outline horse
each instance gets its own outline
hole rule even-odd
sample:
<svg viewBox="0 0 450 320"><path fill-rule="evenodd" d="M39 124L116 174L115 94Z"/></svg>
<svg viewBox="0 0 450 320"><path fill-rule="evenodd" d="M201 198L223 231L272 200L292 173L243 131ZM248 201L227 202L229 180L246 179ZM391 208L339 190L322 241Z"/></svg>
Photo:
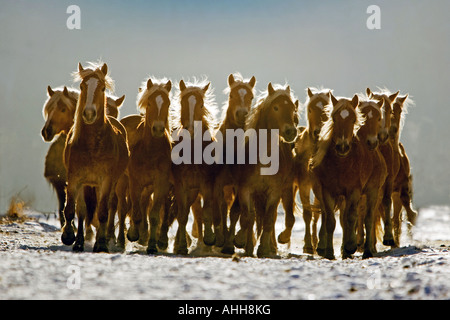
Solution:
<svg viewBox="0 0 450 320"><path fill-rule="evenodd" d="M292 190L293 180L292 172L293 166L293 156L291 144L296 138L298 134L295 122L298 110L289 85L285 87L277 85L273 86L269 81L267 90L258 97L255 107L251 109L246 121L245 130L252 133L245 142L246 158L245 164L233 166L233 174L236 178L238 199L241 210L240 224L241 228L234 241L236 246L245 248L245 255L253 256L254 245L253 240L253 226L256 218L258 237L260 234L260 244L257 250L257 256L262 257L276 255L276 243L274 239L275 224L278 204L279 204L286 186ZM273 156L277 153L280 154L277 163L269 165L262 158L269 155ZM259 160L250 163L250 158L255 158L259 153ZM266 136L268 132L271 139ZM274 172L272 166L276 166Z"/></svg>
<svg viewBox="0 0 450 320"><path fill-rule="evenodd" d="M74 120L74 124L70 130L66 141L64 153L64 162L67 172L66 204L64 209L65 223L62 229L61 241L66 245L71 245L75 242L73 250L82 250L84 242L82 223L79 223L76 238L71 225L74 218L76 200L81 190L87 186L99 188L96 209L99 226L97 230L96 241L93 248L94 252L108 252L107 239L106 235L107 231L108 209L112 204L114 200L117 181L127 167L129 156L126 131L117 119L106 115L106 102L105 89L113 90L113 81L108 74L108 67L106 63L101 65L92 63L85 70L79 62L77 72L74 72L74 79L80 81L80 95L77 102Z"/></svg>
<svg viewBox="0 0 450 320"><path fill-rule="evenodd" d="M66 199L65 189L67 182L67 175L63 160L63 155L67 134L73 125L75 110L80 91L74 88L69 88L65 86L52 89L50 85L47 88L47 99L44 104L42 111L45 123L41 131L41 136L45 142L52 142L46 155L45 162L44 176L51 184L55 190L58 198L59 207L58 211L61 228L64 226L64 217L63 213ZM112 116L117 118L119 113L119 109L123 103L125 95L119 98L107 95L107 113ZM86 227L86 237L90 238L92 234L92 229L90 225L93 213L90 209L87 214ZM90 197L95 197L92 191ZM53 143L55 136L58 136Z"/></svg>
<svg viewBox="0 0 450 320"><path fill-rule="evenodd" d="M305 231L303 252L313 254L317 244L317 222L320 215L320 211L314 210L310 200L310 195L312 188L312 184L308 171L309 161L313 154L322 125L327 119L325 108L330 102L330 95L333 90L327 89L307 88L307 93L308 97L305 103L307 115L307 126L299 135L295 143L294 170L294 183L298 189L303 209L303 217L305 224ZM278 243L289 243L292 230L295 220L294 215L288 215L288 211L286 211L285 229L278 235ZM314 207L319 207L316 198ZM313 223L311 232L311 220Z"/></svg>
<svg viewBox="0 0 450 320"><path fill-rule="evenodd" d="M160 210L169 194L171 186L171 154L172 146L169 117L169 108L171 101L171 93L172 84L170 80L150 78L146 81L146 87L138 96L137 103L139 110L146 115L137 128L137 139L130 151L131 153L128 169L130 196L132 207L132 222L127 234L129 241L136 241L140 238L139 227L142 219L146 217L146 206L141 201L141 197L146 188L148 188L148 195L153 195L150 212L150 233L147 248L147 254L153 254L158 252L157 243L157 231L159 227L159 218Z"/></svg>
<svg viewBox="0 0 450 320"><path fill-rule="evenodd" d="M199 242L210 246L214 245L216 239L212 228L214 181L217 167L213 164L207 164L202 161L198 161L197 157L202 155L209 143L201 138L197 150L195 146L196 134L202 136L209 133L210 138L214 141L213 131L216 126L214 116L216 109L213 92L207 79L202 81L198 80L186 83L180 79L176 100L178 104L174 111L174 131L172 136L175 140L173 150L183 151L183 161L173 160L172 169L174 181L174 195L178 210L177 217L178 225L175 250L177 254L188 254L186 235L186 226L190 208L200 194L203 200L202 215L203 226L198 230Z"/></svg>
<svg viewBox="0 0 450 320"><path fill-rule="evenodd" d="M358 222L357 241L358 247L362 247L364 242L364 251L363 258L373 257L376 252L376 239L379 219L377 217L381 192L383 186L387 175L387 167L383 156L378 148L378 135L381 129L382 109L384 101L383 99L379 101L373 100L364 100L360 97L358 108L365 119L364 123L357 132L357 137L358 143L362 145L365 152L364 156L366 160L364 168L364 175L360 174L364 183L360 202L358 205ZM364 226L366 238L364 241ZM368 176L367 180L364 179Z"/></svg>
<svg viewBox="0 0 450 320"><path fill-rule="evenodd" d="M239 210L230 210L233 203L235 198L235 180L232 174L231 166L234 164L224 164L219 166L214 185L214 213L219 213L214 216L214 222L216 238L216 246L222 247L222 253L230 254L234 253L234 246L233 242L234 238L236 224L239 217ZM222 138L223 144L223 154L225 159L227 152L226 146L227 140L227 130L239 130L243 131L248 113L250 112L255 93L256 78L253 76L249 79L244 79L241 74L237 73L228 75L228 87L223 91L228 95L228 99L223 108L222 120L218 130ZM234 160L236 160L237 150L236 145L233 144L234 150L228 150L234 152ZM227 219L229 210L230 212L230 226L228 230Z"/></svg>
<svg viewBox="0 0 450 320"><path fill-rule="evenodd" d="M398 96L394 102L393 107L393 112L391 118L391 126L389 134L393 146L398 145L400 157L400 167L397 175L394 180L392 199L393 205L393 228L395 245L400 247L401 223L402 220L401 215L402 210L404 207L407 215L409 233L411 233L411 227L415 224L418 213L412 208L412 196L413 192L412 183L412 176L410 170L410 163L404 147L400 141L400 134L404 124L404 117L408 110L408 106L412 104L413 102L408 94L404 96Z"/></svg>
<svg viewBox="0 0 450 320"><path fill-rule="evenodd" d="M380 101L384 99L382 121L382 127L379 134L379 139L380 143L379 147L384 157L388 169L388 173L383 190L383 197L380 208L384 222L384 231L383 244L387 246L395 246L395 243L392 230L392 221L391 217L392 197L394 180L398 173L400 166L400 155L398 145L394 145L389 137L391 122L392 106L394 101L400 92L392 93L385 89L383 89L378 92L373 92L367 87L366 92L367 97Z"/></svg>
<svg viewBox="0 0 450 320"><path fill-rule="evenodd" d="M341 249L344 257L351 256L356 250L355 224L357 216L357 206L363 190L363 184L361 176L365 174L364 169L366 164L365 151L362 145L357 142L356 135L364 120L360 112L357 108L359 101L358 94L351 99L345 98L336 98L331 94L331 105L326 107L328 120L323 124L317 143L317 148L309 163L309 168L313 185L314 196L320 201L322 222L320 227L317 251L319 255L329 259L334 259L333 236L336 224L335 215L335 208L344 197L345 206L340 214L343 218L343 241Z"/></svg>

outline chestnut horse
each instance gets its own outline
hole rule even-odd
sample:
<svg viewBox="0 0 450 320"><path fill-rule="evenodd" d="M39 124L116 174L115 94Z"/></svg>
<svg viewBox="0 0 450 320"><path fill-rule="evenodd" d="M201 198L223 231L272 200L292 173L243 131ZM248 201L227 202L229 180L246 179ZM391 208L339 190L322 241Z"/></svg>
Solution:
<svg viewBox="0 0 450 320"><path fill-rule="evenodd" d="M345 258L356 251L356 238L355 231L357 215L357 208L364 186L361 176L367 176L364 171L366 165L365 152L363 146L357 142L356 134L363 122L363 117L357 108L359 101L357 94L351 99L343 98L337 99L331 94L332 106L326 108L328 119L321 130L317 144L317 150L310 161L310 171L313 184L313 191L315 196L320 202L322 219L317 250L318 254L329 259L334 259L333 236L336 224L335 215L335 209L342 196L345 200L345 207L341 213L343 224L343 234L342 253Z"/></svg>
<svg viewBox="0 0 450 320"><path fill-rule="evenodd" d="M400 166L400 155L398 146L394 145L392 141L389 137L391 123L392 105L399 92L392 93L384 89L377 92L372 92L368 87L365 92L369 98L379 101L384 100L382 118L382 126L379 135L380 146L379 147L387 166L388 173L383 190L382 200L380 208L384 222L384 231L383 244L387 246L395 246L395 243L392 230L392 221L391 217L392 197L394 180L398 173Z"/></svg>
<svg viewBox="0 0 450 320"><path fill-rule="evenodd" d="M129 241L136 241L140 238L139 227L142 219L146 219L146 212L147 206L141 202L141 197L146 188L149 188L147 195L153 195L150 213L150 234L146 253L152 254L157 252L157 231L159 227L159 216L161 207L163 206L171 188L171 142L169 117L170 93L172 85L170 80L149 78L146 85L146 89L140 92L137 103L140 110L145 113L144 121L141 121L137 129L137 139L130 151L131 153L128 169L130 196L132 207L132 222L127 234Z"/></svg>
<svg viewBox="0 0 450 320"><path fill-rule="evenodd" d="M108 252L106 233L107 232L108 210L114 200L117 181L127 167L129 155L126 132L123 126L114 118L106 115L106 102L105 89L111 90L113 86L112 80L107 73L108 69L106 63L101 66L91 63L89 68L84 69L79 62L78 71L74 73L74 79L81 80L80 87L80 93L75 112L74 124L68 135L64 153L64 163L67 170L66 206L64 210L65 224L62 230L62 242L67 245L71 245L75 242L74 249L78 250L83 247L84 239L82 223L78 229L76 238L71 226L75 213L75 204L81 189L87 186L98 188L97 215L99 225L94 246L94 252Z"/></svg>
<svg viewBox="0 0 450 320"><path fill-rule="evenodd" d="M47 153L45 161L44 177L51 183L57 194L59 206L59 218L62 228L64 224L64 214L63 214L66 198L65 188L67 183L67 176L66 169L63 162L63 155L67 134L73 125L76 106L79 95L79 91L75 89L66 87L53 89L48 85L47 90L48 99L45 101L43 109L43 116L45 120L45 124L41 132L44 141L49 142L53 141L54 137L59 136L51 145ZM111 96L107 96L107 111L109 115L117 118L119 111L118 109L123 103L125 96L118 98ZM93 211L88 209L86 220L86 238L92 237L92 229L90 225L92 219ZM89 197L95 199L95 193L91 190ZM92 205L87 208L92 209Z"/></svg>
<svg viewBox="0 0 450 320"><path fill-rule="evenodd" d="M371 258L376 251L376 231L379 227L375 224L380 221L377 216L382 187L387 176L387 167L383 156L378 148L378 134L381 129L382 112L383 100L379 101L373 100L360 100L358 107L365 120L364 123L357 132L358 143L362 145L367 160L364 168L364 172L370 175L362 190L362 194L358 208L358 225L357 240L358 246L362 246L364 239L364 226L366 236L364 244L364 249L363 258Z"/></svg>
<svg viewBox="0 0 450 320"><path fill-rule="evenodd" d="M200 194L203 200L202 217L203 226L198 231L198 241L209 246L215 244L215 237L212 227L213 194L216 165L196 161L197 156L201 156L210 142L204 141L201 136L197 150L195 146L195 134L203 136L208 131L213 140L214 114L216 107L210 83L205 80L185 83L182 79L179 84L178 107L174 115L176 123L174 123L176 129L172 136L175 141L173 151L183 149L183 158L188 160L180 162L174 161L172 168L174 180L174 194L178 210L177 218L178 224L175 252L179 254L187 254L186 227L191 207Z"/></svg>
<svg viewBox="0 0 450 320"><path fill-rule="evenodd" d="M408 110L408 106L414 102L408 96L408 94L404 96L397 96L397 97L393 105L393 110L389 135L393 146L398 145L400 157L400 168L397 175L394 180L392 199L393 203L393 223L394 239L396 246L400 246L401 224L402 221L401 214L403 207L405 210L407 215L408 225L408 232L411 237L411 228L415 223L417 217L417 213L412 206L412 196L413 192L412 183L412 176L410 172L410 162L403 145L400 141L400 135L404 122L404 117Z"/></svg>
<svg viewBox="0 0 450 320"><path fill-rule="evenodd" d="M256 105L250 112L247 119L245 129L253 134L245 141L246 159L245 164L233 166L233 174L237 180L237 190L239 203L241 210L240 224L241 228L235 239L236 246L245 248L246 255L252 256L254 248L253 237L253 228L256 217L258 233L262 232L257 254L260 258L276 254L276 245L274 232L278 206L287 187L293 194L293 157L291 143L295 140L298 134L295 121L298 110L289 86L285 87L278 86L274 87L270 82L267 91L262 93L258 99ZM279 156L276 165L276 171L263 175L262 172L268 169L268 165L263 163L262 158L264 153L272 156L277 152ZM253 158L259 154L256 163L250 163L249 158ZM256 142L250 140L256 140L259 146L255 146Z"/></svg>
<svg viewBox="0 0 450 320"><path fill-rule="evenodd" d="M312 188L312 183L308 173L309 161L315 150L316 145L322 125L327 119L325 108L330 102L330 97L332 90L326 89L307 88L307 93L308 97L305 103L307 115L307 127L299 135L295 143L294 171L295 177L294 183L298 188L303 210L303 217L305 225L305 231L303 252L313 254L317 244L317 222L320 215L320 210L317 210L320 206L315 198L315 206L313 207L310 200L310 195ZM294 215L289 215L286 210L285 230L278 236L279 243L289 243L292 230L295 220ZM311 229L311 220L312 222L312 232Z"/></svg>
<svg viewBox="0 0 450 320"><path fill-rule="evenodd" d="M234 244L233 244L235 229L239 216L239 210L234 210L230 211L230 227L227 226L228 213L235 198L235 180L232 174L231 166L234 164L223 164L219 166L217 175L215 180L214 191L214 220L216 239L216 246L222 247L222 253L230 254L234 253ZM221 135L223 143L223 154L225 160L227 156L226 142L227 136L227 130L243 130L247 116L250 111L254 97L254 89L256 84L256 80L254 76L248 80L244 80L241 74L237 73L235 74L230 74L228 78L228 88L223 91L228 94L228 99L227 104L223 106L223 119L219 127L218 131ZM236 160L237 151L236 144L233 144L235 150L228 150L234 152L234 160Z"/></svg>

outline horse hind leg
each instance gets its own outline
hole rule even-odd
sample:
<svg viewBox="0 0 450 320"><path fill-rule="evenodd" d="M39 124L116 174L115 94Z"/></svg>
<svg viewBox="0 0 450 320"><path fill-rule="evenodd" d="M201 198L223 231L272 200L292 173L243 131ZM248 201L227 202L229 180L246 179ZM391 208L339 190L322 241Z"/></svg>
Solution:
<svg viewBox="0 0 450 320"><path fill-rule="evenodd" d="M226 235L225 242L221 252L225 254L234 254L235 252L234 243L233 243L235 236L236 225L239 219L240 215L240 207L238 197L236 197L230 209L230 226L228 231Z"/></svg>

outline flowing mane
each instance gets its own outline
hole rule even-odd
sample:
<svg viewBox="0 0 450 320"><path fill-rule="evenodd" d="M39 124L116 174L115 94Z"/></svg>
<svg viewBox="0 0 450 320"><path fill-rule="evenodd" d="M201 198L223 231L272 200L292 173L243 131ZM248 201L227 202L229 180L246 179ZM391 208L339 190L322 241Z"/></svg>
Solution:
<svg viewBox="0 0 450 320"><path fill-rule="evenodd" d="M114 92L114 83L113 79L108 75L110 74L105 75L101 72L101 68L103 64L102 60L97 62L88 62L88 67L84 68L84 70L80 71L76 71L72 73L73 78L74 82L77 82L93 74L96 74L100 79L104 78L106 88L112 93Z"/></svg>
<svg viewBox="0 0 450 320"><path fill-rule="evenodd" d="M174 104L169 115L170 121L173 126L173 129L180 128L182 127L181 120L181 101L184 95L188 94L193 91L196 91L206 86L209 82L207 78L198 79L194 77L193 80L184 81L186 85L186 89L183 93L179 87L179 84L175 84L177 89L175 94L173 98ZM217 122L215 118L218 112L217 105L215 101L214 88L213 90L210 85L208 89L203 96L204 107L202 108L203 112L203 119L206 123L208 128L213 132L218 126Z"/></svg>
<svg viewBox="0 0 450 320"><path fill-rule="evenodd" d="M137 98L136 103L137 105L137 109L141 114L145 114L148 106L148 100L151 95L156 91L160 90L166 93L170 100L172 100L172 93L165 88L165 84L170 80L166 78L158 78L151 76L144 80L141 84ZM149 91L147 88L147 83L149 79L153 84Z"/></svg>
<svg viewBox="0 0 450 320"><path fill-rule="evenodd" d="M314 155L310 160L310 167L314 167L320 164L324 158L328 150L330 144L332 140L333 136L334 123L333 116L338 110L340 110L343 105L344 104L340 104L335 107L331 104L325 107L325 112L327 113L328 119L323 125L318 139L317 149ZM352 110L354 110L356 117L356 121L353 128L353 136L357 138L357 133L359 129L364 123L365 119L360 110L357 108ZM344 99L341 97L336 97L337 100Z"/></svg>
<svg viewBox="0 0 450 320"><path fill-rule="evenodd" d="M254 88L253 88L248 84L250 80L251 79L244 79L242 75L238 72L234 72L233 75L235 81L234 82L231 86L228 85L222 92L228 96L233 88L237 86L244 85L252 92L254 93ZM220 120L220 124L222 124L225 120L227 116L228 106L229 100L228 102L228 99L223 103L222 108Z"/></svg>
<svg viewBox="0 0 450 320"><path fill-rule="evenodd" d="M260 121L262 114L271 104L274 100L283 95L289 97L293 102L297 100L292 91L292 89L288 89L288 85L283 86L278 84L274 84L273 87L275 91L272 95L269 95L268 90L261 91L256 99L256 103L255 107L251 109L246 121L245 129L258 129L258 124Z"/></svg>

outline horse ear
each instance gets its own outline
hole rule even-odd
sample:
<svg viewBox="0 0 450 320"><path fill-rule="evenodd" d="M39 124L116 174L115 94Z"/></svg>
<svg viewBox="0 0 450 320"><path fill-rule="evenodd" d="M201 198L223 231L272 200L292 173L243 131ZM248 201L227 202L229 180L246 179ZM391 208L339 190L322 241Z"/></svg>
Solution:
<svg viewBox="0 0 450 320"><path fill-rule="evenodd" d="M186 89L186 85L184 81L182 80L180 80L179 86L181 91L184 91Z"/></svg>
<svg viewBox="0 0 450 320"><path fill-rule="evenodd" d="M285 90L288 94L290 94L291 90L289 85L288 85Z"/></svg>
<svg viewBox="0 0 450 320"><path fill-rule="evenodd" d="M335 106L338 102L338 101L330 91L330 95L333 106Z"/></svg>
<svg viewBox="0 0 450 320"><path fill-rule="evenodd" d="M308 86L307 91L308 96L310 99L313 95L313 94L310 88Z"/></svg>
<svg viewBox="0 0 450 320"><path fill-rule="evenodd" d="M252 77L249 82L249 85L253 88L254 88L256 83L256 79L255 76L252 76Z"/></svg>
<svg viewBox="0 0 450 320"><path fill-rule="evenodd" d="M399 93L399 91L397 91L397 92L389 96L390 101L393 102L395 100Z"/></svg>
<svg viewBox="0 0 450 320"><path fill-rule="evenodd" d="M206 93L209 88L210 84L210 82L208 82L208 84L203 88L203 92Z"/></svg>
<svg viewBox="0 0 450 320"><path fill-rule="evenodd" d="M235 80L233 74L230 74L228 78L228 85L231 87L235 82Z"/></svg>
<svg viewBox="0 0 450 320"><path fill-rule="evenodd" d="M142 92L142 88L140 86L138 89L139 94L140 93Z"/></svg>
<svg viewBox="0 0 450 320"><path fill-rule="evenodd" d="M406 95L402 97L398 96L397 99L399 102L403 104L406 100L408 98L408 94L406 94Z"/></svg>
<svg viewBox="0 0 450 320"><path fill-rule="evenodd" d="M296 108L295 108L297 112L299 105L299 100L296 100L295 103L294 102Z"/></svg>
<svg viewBox="0 0 450 320"><path fill-rule="evenodd" d="M366 88L366 93L367 97L369 97L370 98L372 94L371 90L369 89L371 88Z"/></svg>
<svg viewBox="0 0 450 320"><path fill-rule="evenodd" d="M78 71L80 72L84 71L84 70L80 62L78 64Z"/></svg>
<svg viewBox="0 0 450 320"><path fill-rule="evenodd" d="M380 99L377 103L378 107L380 107L380 110L383 106L385 101L383 97L382 99Z"/></svg>
<svg viewBox="0 0 450 320"><path fill-rule="evenodd" d="M105 62L101 68L101 72L104 73L102 74L106 76L108 71L108 67L106 63Z"/></svg>
<svg viewBox="0 0 450 320"><path fill-rule="evenodd" d="M50 84L47 88L47 92L49 96L49 97L53 96L54 92L55 93L50 86Z"/></svg>
<svg viewBox="0 0 450 320"><path fill-rule="evenodd" d="M116 106L118 108L123 104L125 97L125 95L123 95L123 96L115 100Z"/></svg>
<svg viewBox="0 0 450 320"><path fill-rule="evenodd" d="M269 96L275 93L275 91L273 87L271 82L269 82L268 87L268 92Z"/></svg>
<svg viewBox="0 0 450 320"><path fill-rule="evenodd" d="M165 89L169 92L171 91L172 85L171 80L169 80L165 85Z"/></svg>
<svg viewBox="0 0 450 320"><path fill-rule="evenodd" d="M68 87L64 86L63 93L66 97L69 97L69 93L67 88Z"/></svg>
<svg viewBox="0 0 450 320"><path fill-rule="evenodd" d="M149 90L153 85L153 83L151 79L148 79L147 84L147 90Z"/></svg>
<svg viewBox="0 0 450 320"><path fill-rule="evenodd" d="M359 103L359 99L357 94L355 94L354 97L353 97L351 102L353 107L356 109L356 107L357 107Z"/></svg>

